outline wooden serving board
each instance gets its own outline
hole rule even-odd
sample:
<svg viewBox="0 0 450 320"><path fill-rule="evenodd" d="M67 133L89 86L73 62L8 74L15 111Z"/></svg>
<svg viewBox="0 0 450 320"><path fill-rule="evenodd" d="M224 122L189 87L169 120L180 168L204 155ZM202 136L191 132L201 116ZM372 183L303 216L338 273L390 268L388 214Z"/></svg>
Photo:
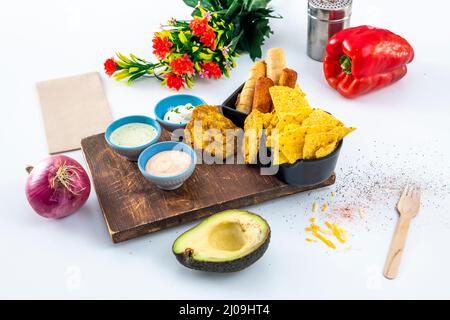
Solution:
<svg viewBox="0 0 450 320"><path fill-rule="evenodd" d="M181 188L175 191L162 191L142 176L136 164L125 159L116 154L106 143L103 134L99 134L83 139L81 144L109 233L113 242L117 243L132 239L140 236L201 218L223 210L239 208L260 203L277 198L327 186L334 184L335 180L334 175L325 182L319 185L307 187L298 187L290 186L280 181L275 176L260 176L260 168L243 165L213 165L199 164L191 177ZM169 140L169 135L166 131L162 136L161 140Z"/></svg>

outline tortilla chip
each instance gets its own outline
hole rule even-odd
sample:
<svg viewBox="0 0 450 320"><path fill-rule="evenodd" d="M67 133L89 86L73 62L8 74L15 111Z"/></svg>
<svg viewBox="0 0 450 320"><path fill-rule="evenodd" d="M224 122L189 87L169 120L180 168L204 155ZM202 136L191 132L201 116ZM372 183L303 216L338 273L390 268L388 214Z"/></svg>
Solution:
<svg viewBox="0 0 450 320"><path fill-rule="evenodd" d="M329 155L335 151L338 143L338 141L335 141L317 150L315 155L317 159L323 158Z"/></svg>
<svg viewBox="0 0 450 320"><path fill-rule="evenodd" d="M303 121L307 118L312 111L312 109L303 108L297 112L286 113L282 114L278 114L279 120L277 124L276 129L280 131L284 130L284 127L290 124L292 124L301 125Z"/></svg>
<svg viewBox="0 0 450 320"><path fill-rule="evenodd" d="M276 117L276 113L273 111L269 113L264 113L263 116L263 122L264 128L266 128L270 126L273 120L275 120L274 117Z"/></svg>
<svg viewBox="0 0 450 320"><path fill-rule="evenodd" d="M332 126L336 127L343 126L343 123L327 112L320 109L314 109L312 113L310 114L308 118L303 121L302 125L306 127L321 126Z"/></svg>
<svg viewBox="0 0 450 320"><path fill-rule="evenodd" d="M302 109L307 108L311 109L309 103L305 97L305 93L302 92L299 88L293 89L288 87L274 86L269 89L272 99L275 111L279 114L297 112Z"/></svg>
<svg viewBox="0 0 450 320"><path fill-rule="evenodd" d="M338 135L334 133L319 133L315 134L310 134L306 135L304 143L303 154L303 159L311 160L316 158L316 154L320 149L328 146L334 143L336 145L338 141ZM326 153L324 150L319 153Z"/></svg>
<svg viewBox="0 0 450 320"><path fill-rule="evenodd" d="M273 163L276 167L277 166L289 163L289 161L285 155L280 151L273 155Z"/></svg>
<svg viewBox="0 0 450 320"><path fill-rule="evenodd" d="M257 161L257 157L259 150L261 141L261 137L263 133L264 121L264 114L255 109L250 114L245 120L244 129L245 134L244 139L243 150L245 162L248 164L255 164Z"/></svg>
<svg viewBox="0 0 450 320"><path fill-rule="evenodd" d="M278 140L279 149L287 159L290 164L293 164L302 158L306 132L305 128L301 127L300 125L290 124L285 129L283 132L279 133Z"/></svg>
<svg viewBox="0 0 450 320"><path fill-rule="evenodd" d="M338 127L331 130L330 133L333 133L338 135L338 140L340 141L344 139L347 135L355 131L356 129L356 128Z"/></svg>
<svg viewBox="0 0 450 320"><path fill-rule="evenodd" d="M307 130L307 134L313 134L324 133L329 132L335 129L336 127L332 125L313 125L315 126L305 127Z"/></svg>

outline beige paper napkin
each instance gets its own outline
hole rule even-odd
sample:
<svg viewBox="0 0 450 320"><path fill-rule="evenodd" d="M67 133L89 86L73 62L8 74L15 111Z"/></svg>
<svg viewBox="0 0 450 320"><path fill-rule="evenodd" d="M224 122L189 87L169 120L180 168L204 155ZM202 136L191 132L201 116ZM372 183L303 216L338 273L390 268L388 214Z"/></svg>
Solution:
<svg viewBox="0 0 450 320"><path fill-rule="evenodd" d="M85 137L104 132L107 126L112 120L112 115L105 97L100 75L96 72L81 75L40 82L36 84L42 111L49 152L51 154L80 149L80 141Z"/></svg>

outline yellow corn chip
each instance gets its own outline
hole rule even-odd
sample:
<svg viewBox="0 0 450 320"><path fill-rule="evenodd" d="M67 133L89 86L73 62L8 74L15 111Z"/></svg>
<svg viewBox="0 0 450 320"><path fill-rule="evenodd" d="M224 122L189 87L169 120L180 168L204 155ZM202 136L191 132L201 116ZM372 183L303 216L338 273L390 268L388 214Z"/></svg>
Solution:
<svg viewBox="0 0 450 320"><path fill-rule="evenodd" d="M279 149L287 159L290 164L293 164L302 158L305 139L306 130L299 125L292 125L287 126L285 130L279 134L278 141Z"/></svg>
<svg viewBox="0 0 450 320"><path fill-rule="evenodd" d="M273 150L272 149L273 155L273 164L276 165L281 165L289 163L289 162L286 156L279 150L277 152Z"/></svg>
<svg viewBox="0 0 450 320"><path fill-rule="evenodd" d="M298 88L294 89L287 87L275 86L269 89L272 99L275 111L280 115L286 113L297 112L304 108L311 108L306 98L304 93Z"/></svg>
<svg viewBox="0 0 450 320"><path fill-rule="evenodd" d="M249 116L245 120L244 128L245 136L244 134L243 152L245 159L246 164L255 164L259 150L261 138L263 132L264 118L263 114L257 110L253 110Z"/></svg>
<svg viewBox="0 0 450 320"><path fill-rule="evenodd" d="M266 128L266 129L271 125L272 121L275 121L276 119L276 113L273 111L269 113L264 113L263 116L263 120L264 128Z"/></svg>
<svg viewBox="0 0 450 320"><path fill-rule="evenodd" d="M336 128L336 126L330 125L312 125L314 126L305 127L307 130L307 134L313 134L330 132Z"/></svg>
<svg viewBox="0 0 450 320"><path fill-rule="evenodd" d="M303 108L301 109L300 109L296 112L294 112L279 114L278 115L279 120L276 127L280 132L283 130L286 125L291 124L301 125L304 120L308 118L309 115L312 111L312 109L307 108Z"/></svg>
<svg viewBox="0 0 450 320"><path fill-rule="evenodd" d="M304 142L303 155L303 159L308 159L308 160L316 158L316 152L320 149L328 146L334 143L336 145L338 141L338 135L334 133L319 133L317 134L309 134L305 136ZM325 151L321 151L321 153L326 153ZM307 130L303 128L305 131Z"/></svg>
<svg viewBox="0 0 450 320"><path fill-rule="evenodd" d="M334 133L338 135L338 140L340 141L344 139L347 135L355 131L357 129L353 128L341 127L337 127L330 131L330 133Z"/></svg>
<svg viewBox="0 0 450 320"><path fill-rule="evenodd" d="M323 158L329 155L335 151L338 143L338 140L327 145L322 147L316 151L315 155L317 159Z"/></svg>
<svg viewBox="0 0 450 320"><path fill-rule="evenodd" d="M336 127L343 126L343 123L327 112L320 109L315 109L309 116L308 118L303 121L302 125L306 127L321 126L332 126Z"/></svg>

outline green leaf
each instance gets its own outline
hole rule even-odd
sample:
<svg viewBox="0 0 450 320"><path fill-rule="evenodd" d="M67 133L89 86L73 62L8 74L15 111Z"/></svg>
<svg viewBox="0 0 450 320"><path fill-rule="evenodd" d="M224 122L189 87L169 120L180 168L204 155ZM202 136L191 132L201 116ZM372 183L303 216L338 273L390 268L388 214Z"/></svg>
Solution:
<svg viewBox="0 0 450 320"><path fill-rule="evenodd" d="M119 52L116 53L116 54L118 58L124 62L129 64L130 62L131 64L131 60L129 59L125 56Z"/></svg>
<svg viewBox="0 0 450 320"><path fill-rule="evenodd" d="M200 53L198 54L200 55L198 55L201 60L210 61L213 59L213 54L206 54L202 52Z"/></svg>
<svg viewBox="0 0 450 320"><path fill-rule="evenodd" d="M187 6L195 8L198 2L197 0L183 0L183 1Z"/></svg>
<svg viewBox="0 0 450 320"><path fill-rule="evenodd" d="M144 70L140 72L135 74L128 79L127 83L130 84L140 78L144 75L146 74L146 70Z"/></svg>
<svg viewBox="0 0 450 320"><path fill-rule="evenodd" d="M194 67L195 70L199 73L200 73L202 69L201 68L200 64L197 62L195 62Z"/></svg>
<svg viewBox="0 0 450 320"><path fill-rule="evenodd" d="M119 72L114 75L114 79L117 79L115 80L120 81L130 76L129 75L129 74L127 69L125 69Z"/></svg>
<svg viewBox="0 0 450 320"><path fill-rule="evenodd" d="M125 63L121 60L115 60L115 63L120 67L124 69L127 69L128 68L128 64Z"/></svg>
<svg viewBox="0 0 450 320"><path fill-rule="evenodd" d="M144 64L148 64L150 63L145 60L135 56L136 55L134 55L130 53L131 60L132 58L135 62L139 62Z"/></svg>
<svg viewBox="0 0 450 320"><path fill-rule="evenodd" d="M267 6L270 2L270 0L246 0L245 2L245 6L246 10L251 11L258 9L264 8L268 7Z"/></svg>
<svg viewBox="0 0 450 320"><path fill-rule="evenodd" d="M183 45L187 45L188 44L188 40L184 32L182 31L180 31L178 35L179 37L179 39Z"/></svg>
<svg viewBox="0 0 450 320"><path fill-rule="evenodd" d="M227 10L225 14L225 19L227 19L234 15L235 13L239 8L241 4L239 0L235 0Z"/></svg>

